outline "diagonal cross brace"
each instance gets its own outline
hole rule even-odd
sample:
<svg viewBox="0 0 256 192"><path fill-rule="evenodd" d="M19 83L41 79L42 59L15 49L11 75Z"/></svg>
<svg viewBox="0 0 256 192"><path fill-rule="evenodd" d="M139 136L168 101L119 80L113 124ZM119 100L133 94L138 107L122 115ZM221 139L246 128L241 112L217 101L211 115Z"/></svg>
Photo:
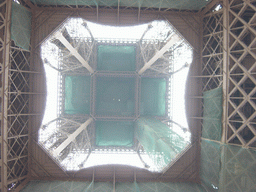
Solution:
<svg viewBox="0 0 256 192"><path fill-rule="evenodd" d="M94 71L88 63L88 62L84 60L84 59L77 51L66 39L62 34L61 32L57 32L56 34L55 32L55 38L59 40L70 52L75 58L76 56L76 58L90 73L94 73Z"/></svg>
<svg viewBox="0 0 256 192"><path fill-rule="evenodd" d="M68 146L71 142L75 140L75 139L82 131L86 129L89 124L94 120L90 117L85 123L81 124L81 126L74 132L70 135L69 135L67 139L53 151L54 156L56 156Z"/></svg>
<svg viewBox="0 0 256 192"><path fill-rule="evenodd" d="M180 40L182 39L176 34L175 34L173 35L172 35L168 41L160 50L156 52L154 56L146 63L144 65L139 71L138 74L140 75L144 72L149 68L150 68L150 66L154 64L157 59L161 58L166 51L173 45Z"/></svg>

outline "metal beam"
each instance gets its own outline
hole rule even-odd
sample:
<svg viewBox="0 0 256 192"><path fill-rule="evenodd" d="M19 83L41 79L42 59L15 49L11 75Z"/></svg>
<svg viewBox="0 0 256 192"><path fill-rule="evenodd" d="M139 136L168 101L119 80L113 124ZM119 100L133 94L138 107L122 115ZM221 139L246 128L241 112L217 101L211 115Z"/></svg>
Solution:
<svg viewBox="0 0 256 192"><path fill-rule="evenodd" d="M7 184L8 176L8 161L7 163L8 157L7 158L8 152L8 131L9 127L8 122L8 108L9 100L8 102L9 97L8 93L9 89L9 77L10 59L10 55L11 35L10 31L11 17L11 13L12 1L7 1L5 1L5 4L1 4L1 8L5 9L5 13L3 14L5 17L4 21L4 25L5 29L4 28L3 43L3 51L2 72L2 91L1 95L2 99L2 104L1 102L2 107L1 120L2 118L1 131L1 191L4 192L8 191L8 182Z"/></svg>
<svg viewBox="0 0 256 192"><path fill-rule="evenodd" d="M94 73L94 71L88 63L88 62L84 60L84 59L77 51L66 39L62 34L61 32L57 32L56 34L55 32L55 38L59 40L60 40L60 41L70 52L75 58L76 56L76 58L90 73Z"/></svg>
<svg viewBox="0 0 256 192"><path fill-rule="evenodd" d="M160 50L156 52L154 56L142 67L138 73L140 75L144 72L149 68L150 68L150 66L154 64L157 59L161 58L166 51L173 45L180 40L182 39L176 34L175 34L173 35L172 35L168 41Z"/></svg>
<svg viewBox="0 0 256 192"><path fill-rule="evenodd" d="M215 5L220 4L220 0L214 0L212 1L205 6L203 10L201 10L201 14L204 15L205 14L215 6Z"/></svg>
<svg viewBox="0 0 256 192"><path fill-rule="evenodd" d="M68 138L57 148L53 151L53 154L56 156L70 144L82 131L86 129L89 124L93 121L93 118L90 117L87 121L80 126L75 132L68 136Z"/></svg>

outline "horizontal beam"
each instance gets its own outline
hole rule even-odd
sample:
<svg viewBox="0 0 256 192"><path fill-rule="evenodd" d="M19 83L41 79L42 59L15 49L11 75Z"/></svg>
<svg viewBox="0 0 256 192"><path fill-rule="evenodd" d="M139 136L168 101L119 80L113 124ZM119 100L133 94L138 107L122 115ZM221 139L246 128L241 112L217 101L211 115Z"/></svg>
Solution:
<svg viewBox="0 0 256 192"><path fill-rule="evenodd" d="M91 73L94 73L94 71L88 63L88 62L84 60L84 59L77 51L66 39L62 34L61 32L58 32L55 34L55 38L59 40L60 40L60 41L70 52L73 56L77 58L80 63Z"/></svg>
<svg viewBox="0 0 256 192"><path fill-rule="evenodd" d="M180 40L182 39L176 34L175 34L173 35L172 35L168 41L160 50L156 52L154 56L142 67L138 73L140 75L144 72L149 68L150 68L150 66L154 64L157 59L161 58L166 51L173 45Z"/></svg>
<svg viewBox="0 0 256 192"><path fill-rule="evenodd" d="M87 121L80 126L77 130L70 135L68 137L64 142L53 151L53 154L56 156L68 146L82 131L86 129L89 124L94 120L90 117Z"/></svg>

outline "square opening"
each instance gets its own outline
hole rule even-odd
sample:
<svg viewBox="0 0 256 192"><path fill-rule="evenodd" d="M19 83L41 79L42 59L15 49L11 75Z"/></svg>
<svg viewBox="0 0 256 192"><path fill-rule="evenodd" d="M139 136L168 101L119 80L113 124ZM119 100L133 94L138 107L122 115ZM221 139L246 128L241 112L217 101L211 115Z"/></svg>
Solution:
<svg viewBox="0 0 256 192"><path fill-rule="evenodd" d="M96 92L96 115L105 116L133 116L135 112L134 113L135 107L135 78L119 77L97 77Z"/></svg>

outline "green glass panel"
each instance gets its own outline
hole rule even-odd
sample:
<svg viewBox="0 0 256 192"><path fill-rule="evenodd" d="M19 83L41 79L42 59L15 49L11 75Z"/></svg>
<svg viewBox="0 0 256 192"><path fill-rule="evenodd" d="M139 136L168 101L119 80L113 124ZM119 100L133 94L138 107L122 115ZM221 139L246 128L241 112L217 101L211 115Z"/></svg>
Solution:
<svg viewBox="0 0 256 192"><path fill-rule="evenodd" d="M90 77L86 76L66 76L65 79L65 110L64 110L66 114L89 114L90 112Z"/></svg>
<svg viewBox="0 0 256 192"><path fill-rule="evenodd" d="M122 146L129 147L133 146L134 130L134 124L133 122L125 121L97 121L96 124L96 146Z"/></svg>
<svg viewBox="0 0 256 192"><path fill-rule="evenodd" d="M98 115L109 116L131 116L134 114L135 88L135 79L133 78L102 77L98 77L97 79L96 98L96 114Z"/></svg>
<svg viewBox="0 0 256 192"><path fill-rule="evenodd" d="M221 140L222 128L222 87L220 87L203 93L204 110L203 117L203 122L202 137L208 139L220 141Z"/></svg>
<svg viewBox="0 0 256 192"><path fill-rule="evenodd" d="M141 115L154 116L164 116L166 112L166 108L165 110L166 104L166 80L163 78L142 78L141 81L141 94L140 113Z"/></svg>
<svg viewBox="0 0 256 192"><path fill-rule="evenodd" d="M99 45L98 48L98 57L97 68L98 70L111 71L135 71L136 50L134 46L122 46L104 45Z"/></svg>

